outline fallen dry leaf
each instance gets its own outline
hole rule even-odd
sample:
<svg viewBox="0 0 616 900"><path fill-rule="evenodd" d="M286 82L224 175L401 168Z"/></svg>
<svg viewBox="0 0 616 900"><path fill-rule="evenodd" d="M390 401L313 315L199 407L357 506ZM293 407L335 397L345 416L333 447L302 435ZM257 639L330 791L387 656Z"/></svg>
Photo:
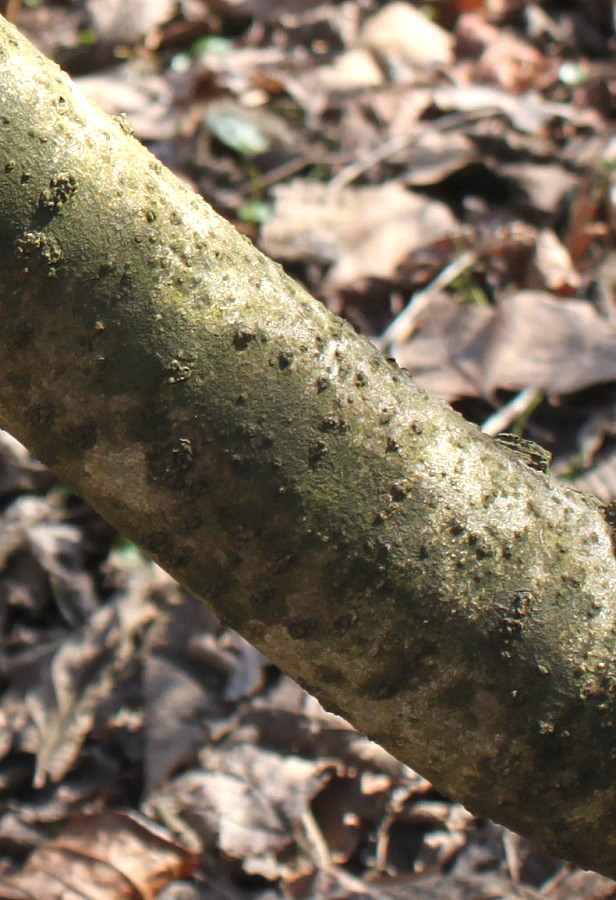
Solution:
<svg viewBox="0 0 616 900"><path fill-rule="evenodd" d="M279 259L293 260L306 257L333 264L328 277L333 287L349 286L366 277L393 278L397 268L409 254L445 237L451 238L460 232L454 216L446 205L409 191L397 183L371 187L331 189L324 184L297 179L289 184L279 186L274 192L275 202L272 216L262 230L262 244L266 252Z"/></svg>
<svg viewBox="0 0 616 900"><path fill-rule="evenodd" d="M162 140L174 137L177 132L177 111L169 82L163 77L155 75L138 61L131 61L105 70L100 73L84 75L74 80L88 97L110 115L126 115L126 126L131 128L140 140Z"/></svg>
<svg viewBox="0 0 616 900"><path fill-rule="evenodd" d="M175 0L133 0L129 3L124 0L85 0L85 7L92 21L92 25L100 39L105 42L129 44L138 41L157 27L165 23L173 16L176 5Z"/></svg>
<svg viewBox="0 0 616 900"><path fill-rule="evenodd" d="M398 354L398 361L412 371L418 382L444 399L453 400L463 396L493 397L498 389L517 390L530 386L555 394L567 394L616 377L616 327L600 315L591 303L579 300L561 300L545 292L528 290L514 293L495 308L461 304L447 297L433 300L418 330Z"/></svg>
<svg viewBox="0 0 616 900"><path fill-rule="evenodd" d="M527 95L519 97L493 87L478 85L465 85L461 86L436 87L433 97L435 105L446 111L485 111L486 115L492 112L500 113L507 117L515 129L523 133L531 135L541 134L553 120L560 119L582 128L601 129L602 125L601 119L593 109L578 109L570 104L542 100L539 96Z"/></svg>
<svg viewBox="0 0 616 900"><path fill-rule="evenodd" d="M313 815L326 842L332 859L336 864L345 864L357 851L368 829L376 833L381 821L385 816L393 781L387 776L364 772L361 777L335 776L323 789L312 803Z"/></svg>
<svg viewBox="0 0 616 900"><path fill-rule="evenodd" d="M277 857L297 842L303 819L313 798L334 772L335 766L326 759L313 761L290 755L283 756L252 743L241 742L221 747L206 747L201 754L202 769L192 769L179 776L169 785L148 797L145 809L176 830L195 848L217 847L228 857L240 860L245 871L274 879L285 869L283 862L277 863Z"/></svg>
<svg viewBox="0 0 616 900"><path fill-rule="evenodd" d="M144 759L144 793L146 798L180 767L195 762L199 748L215 735L218 739L236 723L236 715L230 708L230 701L236 701L254 691L263 682L264 657L234 633L222 631L212 612L200 602L178 591L177 596L171 599L166 611L148 631L142 678L145 710Z"/></svg>
<svg viewBox="0 0 616 900"><path fill-rule="evenodd" d="M580 300L560 300L542 291L520 291L502 301L496 311L487 350L484 354L485 388L489 396L500 388L515 390L529 386L540 388L548 393L565 394L616 378L616 326L605 320L591 303Z"/></svg>
<svg viewBox="0 0 616 900"><path fill-rule="evenodd" d="M136 634L156 616L156 606L150 599L157 581L162 584L170 581L169 577L151 563L137 569L124 590L94 613L85 624L59 643L49 662L49 669L40 682L26 691L24 699L32 722L36 730L35 746L31 748L36 754L35 786L42 786L47 778L58 781L71 769L92 726L98 705L106 698L133 654Z"/></svg>
<svg viewBox="0 0 616 900"><path fill-rule="evenodd" d="M324 89L331 91L354 91L360 89L381 86L385 80L383 72L376 62L373 54L367 49L358 47L338 56L330 65L318 67L314 73Z"/></svg>
<svg viewBox="0 0 616 900"><path fill-rule="evenodd" d="M22 495L7 508L0 524L0 572L4 572L4 595L7 603L37 609L49 599L50 593L67 621L74 623L82 622L97 606L92 578L84 570L84 556L83 535L79 528L67 522L57 521L65 515L63 508L53 498ZM28 596L21 599L8 587L20 577L26 587ZM24 471L32 471L32 464L28 464Z"/></svg>
<svg viewBox="0 0 616 900"><path fill-rule="evenodd" d="M473 75L475 80L495 83L506 90L516 94L536 86L539 78L549 66L549 60L527 41L522 39L510 30L496 27L486 21L479 12L470 12L461 16L456 24L457 52L474 60Z"/></svg>
<svg viewBox="0 0 616 900"><path fill-rule="evenodd" d="M81 816L64 826L57 838L47 841L35 850L21 870L15 874L0 876L0 896L5 900L112 900L153 900L161 889L172 880L188 876L196 869L197 858L176 842L158 826L139 815L108 811L90 816Z"/></svg>
<svg viewBox="0 0 616 900"><path fill-rule="evenodd" d="M568 251L551 229L542 229L538 234L527 276L526 285L531 288L544 289L561 296L570 296L579 288L581 280Z"/></svg>
<svg viewBox="0 0 616 900"><path fill-rule="evenodd" d="M576 488L596 496L604 503L609 503L616 498L616 449L611 449L600 455L592 467L588 468L572 480Z"/></svg>
<svg viewBox="0 0 616 900"><path fill-rule="evenodd" d="M490 308L473 304L461 304L446 295L432 299L428 310L408 343L400 347L395 355L399 363L410 370L417 381L437 396L449 402L465 396L481 396L484 392L484 381L480 352L486 339L485 332L494 314Z"/></svg>
<svg viewBox="0 0 616 900"><path fill-rule="evenodd" d="M420 10L406 2L393 2L387 4L367 18L360 33L359 44L386 58L393 56L412 66L423 66L430 63L451 64L453 57L453 38L449 33L426 17Z"/></svg>
<svg viewBox="0 0 616 900"><path fill-rule="evenodd" d="M520 162L506 163L499 167L500 174L515 183L523 196L523 206L527 202L535 210L553 215L561 211L563 202L567 195L573 191L580 180L561 164L549 162L538 164L524 160Z"/></svg>
<svg viewBox="0 0 616 900"><path fill-rule="evenodd" d="M480 155L470 139L462 134L441 132L436 129L426 129L416 134L402 158L405 172L402 178L404 184L417 187L437 184L469 165L480 160Z"/></svg>

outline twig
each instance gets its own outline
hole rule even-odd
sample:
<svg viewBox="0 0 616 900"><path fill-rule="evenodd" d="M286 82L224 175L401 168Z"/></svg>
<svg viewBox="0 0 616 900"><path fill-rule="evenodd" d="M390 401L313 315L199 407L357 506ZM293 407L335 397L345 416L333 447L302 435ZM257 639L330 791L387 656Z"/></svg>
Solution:
<svg viewBox="0 0 616 900"><path fill-rule="evenodd" d="M349 164L339 171L328 183L328 187L333 193L347 186L375 164L382 161L391 155L403 149L412 142L412 134L404 134L391 137L360 158Z"/></svg>
<svg viewBox="0 0 616 900"><path fill-rule="evenodd" d="M442 270L426 288L415 293L410 302L405 308L389 325L381 337L374 342L379 349L385 351L403 343L408 340L414 330L419 317L439 293L466 270L476 263L481 253L477 250L467 250Z"/></svg>
<svg viewBox="0 0 616 900"><path fill-rule="evenodd" d="M524 389L487 419L483 424L481 430L488 435L494 436L508 429L511 423L523 416L527 419L544 397L543 391L533 387L528 387Z"/></svg>

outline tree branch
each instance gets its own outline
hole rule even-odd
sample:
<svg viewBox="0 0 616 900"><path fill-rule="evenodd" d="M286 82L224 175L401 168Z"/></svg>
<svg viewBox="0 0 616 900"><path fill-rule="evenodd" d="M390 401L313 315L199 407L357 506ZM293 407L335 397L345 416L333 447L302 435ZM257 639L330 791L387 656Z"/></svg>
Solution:
<svg viewBox="0 0 616 900"><path fill-rule="evenodd" d="M176 179L114 121L92 106L59 70L2 21L0 39L0 422L122 531L321 700L464 804L538 840L554 853L615 876L616 808L614 606L616 571L610 532L598 504L531 468L418 388L408 376L322 307Z"/></svg>

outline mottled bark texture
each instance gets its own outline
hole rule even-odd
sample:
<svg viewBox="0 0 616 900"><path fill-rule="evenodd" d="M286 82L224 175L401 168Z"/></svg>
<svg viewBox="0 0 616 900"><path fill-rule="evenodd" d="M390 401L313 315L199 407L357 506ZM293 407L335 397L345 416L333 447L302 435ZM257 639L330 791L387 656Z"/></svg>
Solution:
<svg viewBox="0 0 616 900"><path fill-rule="evenodd" d="M0 33L0 422L107 518L319 698L452 796L537 840L553 852L616 877L616 783L614 621L615 562L609 529L598 505L525 464L415 386L412 379L316 302L174 177L114 121L90 105L62 74L4 22Z"/></svg>

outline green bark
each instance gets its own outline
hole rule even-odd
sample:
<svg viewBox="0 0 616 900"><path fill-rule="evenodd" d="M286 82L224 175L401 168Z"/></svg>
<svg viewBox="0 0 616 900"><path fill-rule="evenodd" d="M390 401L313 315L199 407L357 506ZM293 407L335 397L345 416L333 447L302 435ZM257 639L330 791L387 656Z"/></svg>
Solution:
<svg viewBox="0 0 616 900"><path fill-rule="evenodd" d="M322 700L454 798L539 841L554 853L616 877L616 792L614 618L616 567L609 528L598 505L525 464L417 387L412 379L316 302L176 179L114 121L89 104L64 75L2 21L0 47L0 423L195 594Z"/></svg>

